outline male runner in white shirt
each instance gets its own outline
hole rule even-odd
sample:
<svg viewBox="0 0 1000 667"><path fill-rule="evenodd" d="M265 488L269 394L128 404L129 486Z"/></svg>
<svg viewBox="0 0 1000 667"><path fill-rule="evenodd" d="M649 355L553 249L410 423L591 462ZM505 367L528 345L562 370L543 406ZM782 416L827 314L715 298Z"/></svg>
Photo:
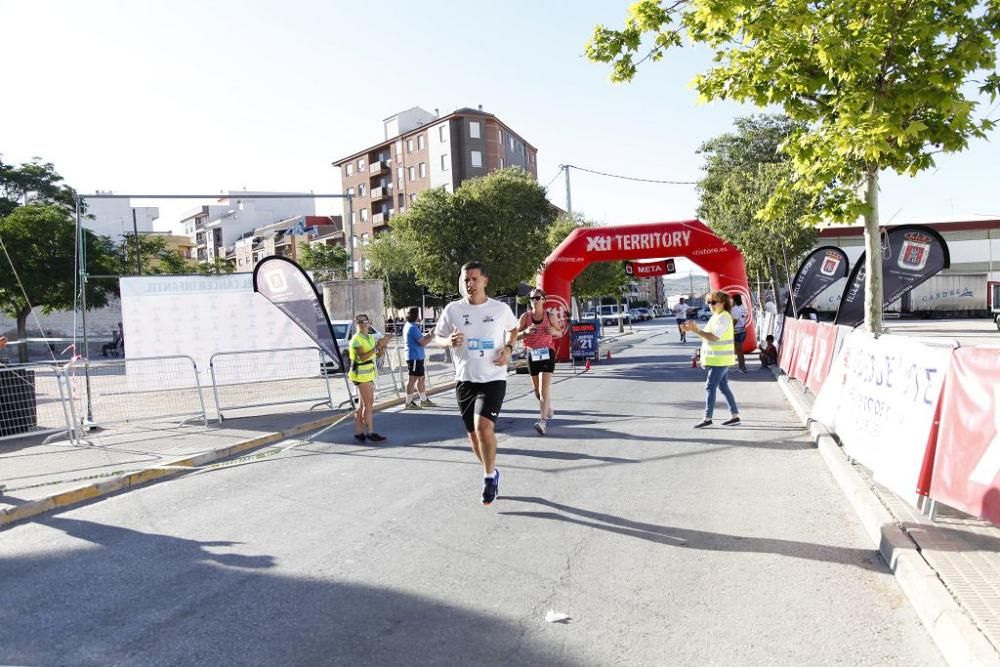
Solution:
<svg viewBox="0 0 1000 667"><path fill-rule="evenodd" d="M500 412L506 389L507 367L517 334L518 322L509 306L485 295L488 278L480 262L469 262L462 267L461 279L466 297L448 304L435 327L435 340L438 346L452 347L456 373L456 395L461 413L474 453L483 466L484 476L483 505L491 504L498 494L500 474L495 467L496 449L495 423Z"/></svg>

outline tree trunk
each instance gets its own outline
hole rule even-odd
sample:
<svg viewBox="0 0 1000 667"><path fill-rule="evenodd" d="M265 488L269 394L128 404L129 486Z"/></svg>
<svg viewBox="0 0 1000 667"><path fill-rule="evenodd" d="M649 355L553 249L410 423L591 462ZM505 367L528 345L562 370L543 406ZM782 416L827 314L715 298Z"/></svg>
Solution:
<svg viewBox="0 0 1000 667"><path fill-rule="evenodd" d="M874 333L881 333L883 328L882 311L883 294L882 271L882 253L878 205L878 173L876 169L870 169L867 175L867 185L864 198L868 208L865 214L865 282L865 330Z"/></svg>
<svg viewBox="0 0 1000 667"><path fill-rule="evenodd" d="M18 347L19 363L28 363L28 346L25 341L27 337L26 332L26 321L31 312L31 308L27 307L17 313L17 329L18 339L20 343Z"/></svg>

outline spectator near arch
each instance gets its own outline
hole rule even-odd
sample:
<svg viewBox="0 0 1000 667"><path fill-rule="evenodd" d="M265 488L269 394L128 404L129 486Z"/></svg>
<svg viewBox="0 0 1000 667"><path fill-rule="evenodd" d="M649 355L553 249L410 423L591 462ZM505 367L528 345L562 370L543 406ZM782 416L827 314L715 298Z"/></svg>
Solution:
<svg viewBox="0 0 1000 667"><path fill-rule="evenodd" d="M719 237L700 220L579 228L575 230L546 258L536 284L548 294L547 306L566 308L570 302L572 281L592 262L650 259L681 256L689 259L707 272L711 289L740 294L751 315L744 347L744 352L753 352L757 345L752 324L752 314L755 306L752 302L743 257L738 249ZM557 358L562 362L570 359L569 336L557 341Z"/></svg>

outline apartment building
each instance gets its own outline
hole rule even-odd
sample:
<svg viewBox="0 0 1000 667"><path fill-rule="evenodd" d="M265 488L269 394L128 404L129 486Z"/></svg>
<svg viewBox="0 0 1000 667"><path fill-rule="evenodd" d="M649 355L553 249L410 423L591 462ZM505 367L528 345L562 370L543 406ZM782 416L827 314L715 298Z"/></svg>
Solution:
<svg viewBox="0 0 1000 667"><path fill-rule="evenodd" d="M331 238L339 233L342 242L342 220L340 216L316 216L310 215L291 217L256 229L246 233L234 243L233 254L237 272L251 272L259 261L265 257L276 255L299 261L300 244L309 243L318 238Z"/></svg>
<svg viewBox="0 0 1000 667"><path fill-rule="evenodd" d="M480 105L478 109L462 108L444 116L415 107L383 119L384 140L332 163L339 169L344 193L352 195L351 204L344 202L344 223L355 237L351 242L354 248L362 247L367 239L387 229L392 216L404 212L420 193L432 188L443 188L452 193L464 180L482 176L494 170L512 166L519 167L537 178L537 149L493 114L485 112ZM360 269L360 259L356 255L355 272Z"/></svg>
<svg viewBox="0 0 1000 667"><path fill-rule="evenodd" d="M221 196L216 204L202 206L187 213L181 222L186 232L194 242L194 259L201 262L210 262L217 258L235 262L235 243L249 232L267 225L290 218L315 215L315 199L303 195L309 193L287 193L232 191ZM255 198L254 195L272 195L267 198ZM288 197L273 197L273 195L288 195Z"/></svg>

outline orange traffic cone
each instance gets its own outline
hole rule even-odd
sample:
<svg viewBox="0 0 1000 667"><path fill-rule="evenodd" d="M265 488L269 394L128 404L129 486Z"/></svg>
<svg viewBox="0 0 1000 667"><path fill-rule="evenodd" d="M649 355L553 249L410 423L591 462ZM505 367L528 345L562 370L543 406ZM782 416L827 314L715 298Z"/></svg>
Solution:
<svg viewBox="0 0 1000 667"><path fill-rule="evenodd" d="M691 364L691 368L697 368L700 356L700 351L695 351L695 352L692 356Z"/></svg>
<svg viewBox="0 0 1000 667"><path fill-rule="evenodd" d="M609 359L609 361L612 357L610 350L607 350L606 353L606 359Z"/></svg>
<svg viewBox="0 0 1000 667"><path fill-rule="evenodd" d="M591 369L591 365L590 360L588 357L586 360L584 371L588 371Z"/></svg>

